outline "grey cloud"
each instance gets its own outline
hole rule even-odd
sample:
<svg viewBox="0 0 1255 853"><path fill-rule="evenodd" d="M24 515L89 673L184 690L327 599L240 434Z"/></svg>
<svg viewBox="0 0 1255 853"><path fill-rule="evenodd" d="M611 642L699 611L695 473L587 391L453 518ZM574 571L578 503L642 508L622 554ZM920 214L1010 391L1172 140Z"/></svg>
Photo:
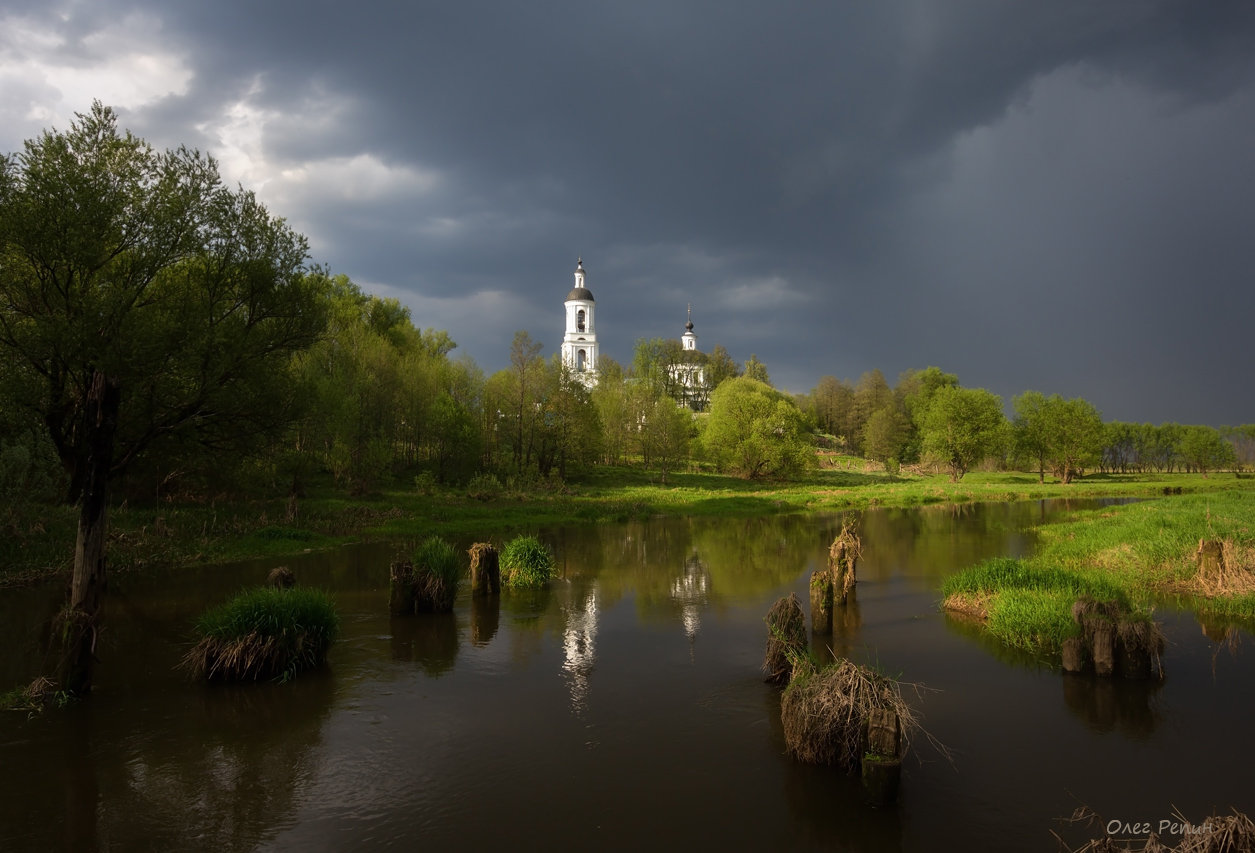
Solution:
<svg viewBox="0 0 1255 853"><path fill-rule="evenodd" d="M269 115L258 144L273 169L369 156L388 169L429 171L440 179L427 190L354 199L326 184L273 183L274 207L315 235L318 258L364 281L411 293L417 310L448 316L454 337L488 369L503 364L509 336L452 302L492 290L513 294L554 325L530 331L553 346L575 253L586 257L607 353L625 359L636 336L677 334L691 301L703 347L724 342L740 360L757 351L777 380L803 391L823 372L851 377L878 365L889 374L934 362L1006 395L1029 388L1088 396L1111 417L1221 421L1255 420L1233 382L1255 366L1242 337L1250 313L1251 97L1255 6L1239 2L1062 3L918 2L864 4L634 3L608 7L578 3L72 5L66 27L78 37L132 9L155 15L196 73L188 93L126 114L138 131L214 149L213 127L241 99Z"/></svg>

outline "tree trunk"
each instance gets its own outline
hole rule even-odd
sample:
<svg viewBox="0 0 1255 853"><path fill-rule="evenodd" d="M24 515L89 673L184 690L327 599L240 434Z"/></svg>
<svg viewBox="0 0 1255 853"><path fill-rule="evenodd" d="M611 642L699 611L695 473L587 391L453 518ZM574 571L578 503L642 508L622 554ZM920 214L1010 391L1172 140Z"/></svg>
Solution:
<svg viewBox="0 0 1255 853"><path fill-rule="evenodd" d="M120 383L98 370L94 372L87 400L88 462L83 488L70 599L64 615L61 635L64 649L58 680L62 689L75 694L87 694L91 689L100 611L106 587L107 490L120 398Z"/></svg>

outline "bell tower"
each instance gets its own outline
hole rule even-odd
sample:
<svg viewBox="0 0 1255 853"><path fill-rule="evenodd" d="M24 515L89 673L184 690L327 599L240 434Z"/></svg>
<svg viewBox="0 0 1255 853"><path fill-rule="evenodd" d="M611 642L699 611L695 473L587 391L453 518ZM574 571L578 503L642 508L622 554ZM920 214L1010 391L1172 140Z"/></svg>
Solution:
<svg viewBox="0 0 1255 853"><path fill-rule="evenodd" d="M562 357L564 361L582 382L590 387L596 384L598 351L594 317L595 304L593 295L586 285L586 274L580 258L574 271L575 285L566 298L565 306L566 324L562 347Z"/></svg>

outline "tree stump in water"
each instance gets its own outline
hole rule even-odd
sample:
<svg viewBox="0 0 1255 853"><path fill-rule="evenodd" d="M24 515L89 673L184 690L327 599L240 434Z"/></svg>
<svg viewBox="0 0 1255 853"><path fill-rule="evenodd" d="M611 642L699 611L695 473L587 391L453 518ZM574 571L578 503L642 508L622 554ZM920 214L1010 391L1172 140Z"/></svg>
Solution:
<svg viewBox="0 0 1255 853"><path fill-rule="evenodd" d="M901 748L901 732L898 716L891 708L873 709L867 718L864 752L861 762L861 777L866 800L873 805L891 805L896 801L900 784L901 770L900 752Z"/></svg>
<svg viewBox="0 0 1255 853"><path fill-rule="evenodd" d="M1115 664L1115 632L1111 623L1103 622L1094 627L1092 634L1091 649L1096 675L1108 677L1113 676Z"/></svg>
<svg viewBox="0 0 1255 853"><path fill-rule="evenodd" d="M403 615L413 613L415 606L413 576L413 565L408 559L394 561L390 566L390 612L394 615Z"/></svg>
<svg viewBox="0 0 1255 853"><path fill-rule="evenodd" d="M1065 672L1078 673L1083 671L1085 660L1083 639L1079 637L1073 637L1065 640L1063 644L1063 668Z"/></svg>
<svg viewBox="0 0 1255 853"><path fill-rule="evenodd" d="M477 543L469 549L472 598L476 597L499 594L500 589L499 551L489 543Z"/></svg>
<svg viewBox="0 0 1255 853"><path fill-rule="evenodd" d="M813 634L820 635L832 634L833 628L833 580L831 570L824 569L813 572L810 582L811 628Z"/></svg>
<svg viewBox="0 0 1255 853"><path fill-rule="evenodd" d="M807 645L805 619L797 596L792 594L787 598L779 599L769 611L766 617L768 636L764 666L770 682L784 685L792 678L793 664L789 657L805 652Z"/></svg>

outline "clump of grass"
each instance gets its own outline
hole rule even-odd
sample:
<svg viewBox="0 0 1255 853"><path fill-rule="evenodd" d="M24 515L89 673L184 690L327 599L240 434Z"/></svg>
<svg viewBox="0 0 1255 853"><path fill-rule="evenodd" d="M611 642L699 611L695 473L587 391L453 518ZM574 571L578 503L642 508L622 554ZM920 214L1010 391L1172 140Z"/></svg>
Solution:
<svg viewBox="0 0 1255 853"><path fill-rule="evenodd" d="M507 543L503 549L500 558L501 580L502 585L520 588L538 588L546 586L555 573L556 563L551 550L534 536L519 536Z"/></svg>
<svg viewBox="0 0 1255 853"><path fill-rule="evenodd" d="M199 640L180 663L197 678L230 681L272 679L287 680L300 672L322 664L339 631L339 619L330 598L322 591L310 589L280 589L261 587L245 590L225 603L209 609L196 621L195 632Z"/></svg>
<svg viewBox="0 0 1255 853"><path fill-rule="evenodd" d="M768 637L763 668L767 675L767 680L772 683L783 684L789 682L795 663L807 652L807 635L804 616L800 603L795 594L791 593L788 597L779 599L769 610L765 618L768 630Z"/></svg>
<svg viewBox="0 0 1255 853"><path fill-rule="evenodd" d="M415 610L422 611L447 612L452 610L463 572L457 550L439 537L430 537L417 547L412 557Z"/></svg>
<svg viewBox="0 0 1255 853"><path fill-rule="evenodd" d="M809 763L836 765L848 771L857 770L863 757L865 730L873 711L888 710L897 715L901 740L899 755L882 757L893 759L905 754L911 735L919 729L919 721L903 698L897 681L876 671L844 659L825 667L818 667L809 655L795 655L792 680L782 696L781 711L787 750L794 758Z"/></svg>

